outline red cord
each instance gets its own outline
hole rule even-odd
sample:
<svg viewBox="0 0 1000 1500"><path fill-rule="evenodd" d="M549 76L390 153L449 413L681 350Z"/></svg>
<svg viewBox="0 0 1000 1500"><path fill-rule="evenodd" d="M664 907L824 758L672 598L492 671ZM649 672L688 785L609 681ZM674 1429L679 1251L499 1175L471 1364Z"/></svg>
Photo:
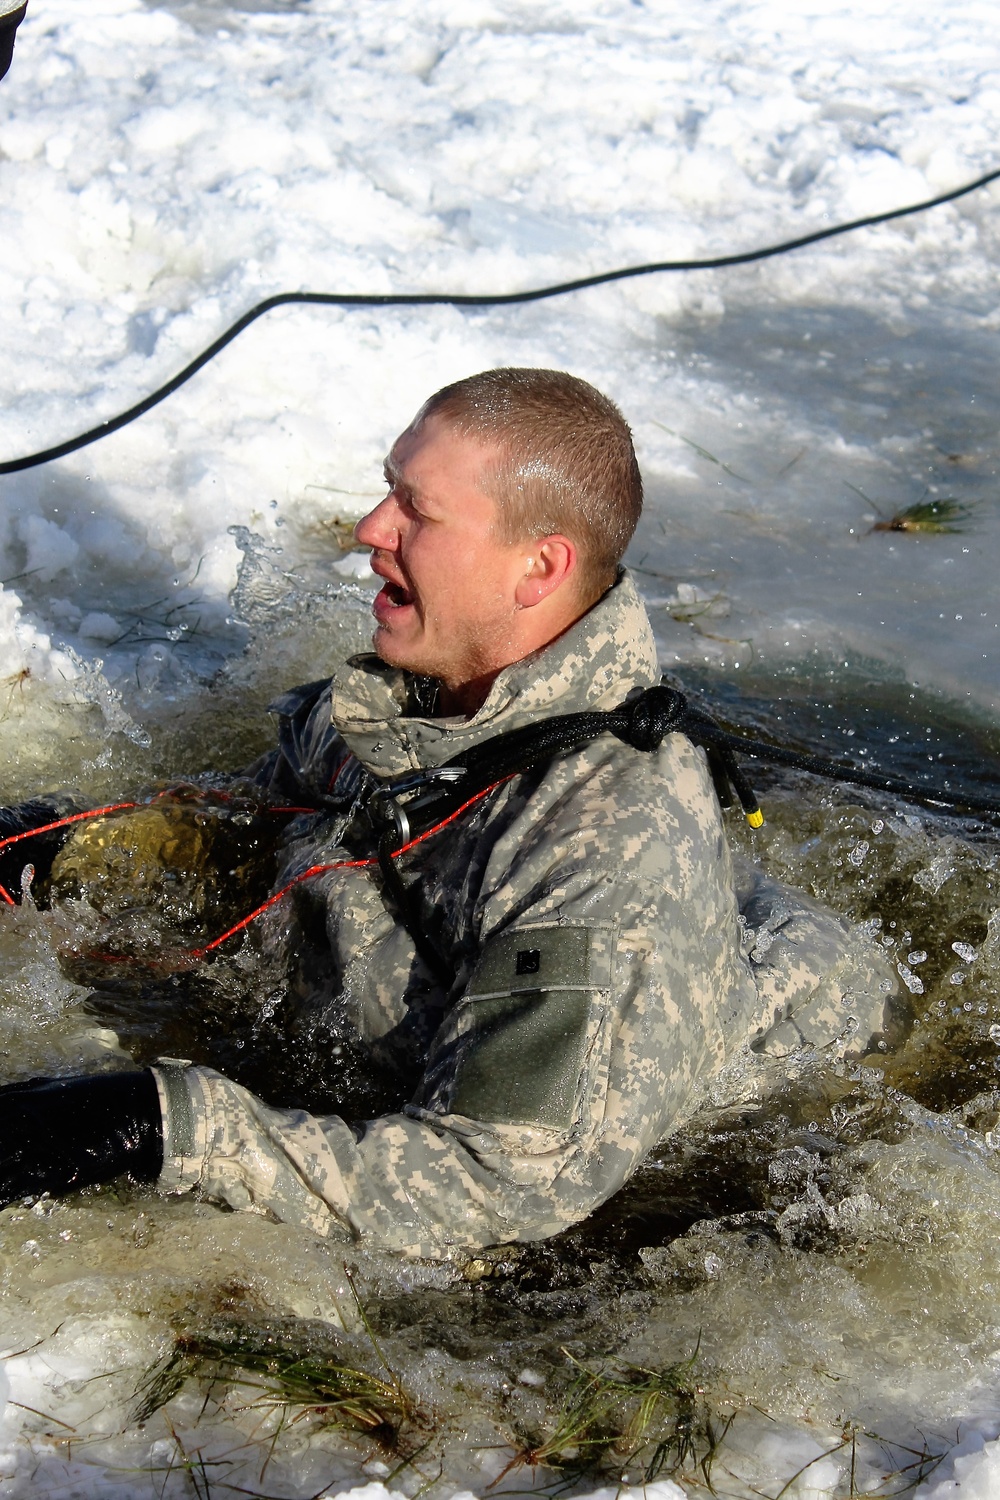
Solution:
<svg viewBox="0 0 1000 1500"><path fill-rule="evenodd" d="M343 768L352 757L352 752L346 751L342 757L337 762L332 771L328 781L327 788L328 793L332 790Z"/></svg>
<svg viewBox="0 0 1000 1500"><path fill-rule="evenodd" d="M185 952L179 957L200 960L232 936L241 931L279 901L298 884L308 879L337 870L369 867L379 864L376 856L363 859L337 862L313 866L294 877L253 911L206 945ZM81 821L149 804L130 802L122 802L86 812L69 815L53 822L0 840L0 853L10 844ZM511 773L477 793L448 816L392 853L391 857L395 859L415 848L448 826L469 809L518 773ZM108 962L129 962L126 955L90 955ZM280 807L268 810L278 813L312 812L316 809ZM10 907L17 904L1 884L0 896ZM170 792L160 792L153 800L168 796Z"/></svg>
<svg viewBox="0 0 1000 1500"><path fill-rule="evenodd" d="M202 947L186 951L183 957L200 959L219 946L231 936L244 929L252 922L280 900L296 885L307 879L335 870L351 868L361 868L377 864L377 858L367 858L362 860L338 862L313 866L296 876L278 891L274 893L262 904L221 935Z"/></svg>
<svg viewBox="0 0 1000 1500"><path fill-rule="evenodd" d="M187 951L183 957L200 959L247 926L276 903L296 885L310 878L337 870L370 867L379 864L376 856L363 859L338 862L314 866L296 876L278 891L274 893L261 905L225 932L203 947ZM472 806L513 776L507 776L476 794L443 820L392 853L391 857L395 859L414 848L446 827Z"/></svg>
<svg viewBox="0 0 1000 1500"><path fill-rule="evenodd" d="M3 838L0 842L0 854L8 846L27 838L39 835L84 820L108 814L118 810L131 809L144 804L133 802L122 802L93 810L70 815L44 825Z"/></svg>
<svg viewBox="0 0 1000 1500"><path fill-rule="evenodd" d="M393 852L392 857L396 858L414 848L449 825L469 808L503 784L519 773L514 771L482 790L469 799L451 814L440 822L402 846L397 850Z"/></svg>
<svg viewBox="0 0 1000 1500"><path fill-rule="evenodd" d="M52 822L0 839L0 854L8 846L27 838L32 837L70 825L76 822L108 815L116 811L132 809L142 806L150 806L157 801L176 794L172 788L158 793L146 802L122 802L66 816ZM281 806L262 809L267 813L275 815L310 813L315 813L318 809L307 807ZM234 800L220 794L212 793L224 801Z"/></svg>
<svg viewBox="0 0 1000 1500"><path fill-rule="evenodd" d="M7 847L24 839L54 830L76 822L110 813L119 810L134 808L140 804L133 802L123 802L91 811L69 815L53 822L0 839L0 854ZM0 898L10 907L18 904L7 890L0 883Z"/></svg>

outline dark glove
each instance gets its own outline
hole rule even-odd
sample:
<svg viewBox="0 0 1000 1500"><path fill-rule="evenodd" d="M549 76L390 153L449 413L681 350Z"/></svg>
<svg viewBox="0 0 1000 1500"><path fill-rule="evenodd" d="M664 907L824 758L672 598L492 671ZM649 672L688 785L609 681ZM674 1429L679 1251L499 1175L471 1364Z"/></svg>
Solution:
<svg viewBox="0 0 1000 1500"><path fill-rule="evenodd" d="M163 1160L161 1109L155 1078L149 1069L140 1072L114 1073L64 1079L37 1079L0 1087L0 1208L18 1199L47 1192L58 1195L77 1188L108 1181L126 1173L138 1181L152 1181L161 1173Z"/></svg>
<svg viewBox="0 0 1000 1500"><path fill-rule="evenodd" d="M0 850L0 884L14 901L20 901L22 871L27 864L34 865L36 881L47 878L56 855L71 829L63 828L36 837L24 838ZM0 842L11 836L28 832L58 820L78 810L70 798L54 797L29 801L13 807L0 807Z"/></svg>
<svg viewBox="0 0 1000 1500"><path fill-rule="evenodd" d="M0 1L0 79L5 75L11 65L16 29L26 13L27 1L11 9Z"/></svg>

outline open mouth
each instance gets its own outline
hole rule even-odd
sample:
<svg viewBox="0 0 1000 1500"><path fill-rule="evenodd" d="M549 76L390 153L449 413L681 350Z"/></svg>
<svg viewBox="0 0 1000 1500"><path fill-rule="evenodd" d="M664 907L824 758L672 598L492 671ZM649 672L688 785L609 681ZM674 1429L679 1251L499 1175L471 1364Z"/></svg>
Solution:
<svg viewBox="0 0 1000 1500"><path fill-rule="evenodd" d="M386 581L381 592L387 602L394 607L399 607L412 603L412 595L402 585Z"/></svg>
<svg viewBox="0 0 1000 1500"><path fill-rule="evenodd" d="M397 611L411 605L413 601L413 594L401 584L392 581L386 580L376 597L373 606L373 613L380 622L384 622Z"/></svg>

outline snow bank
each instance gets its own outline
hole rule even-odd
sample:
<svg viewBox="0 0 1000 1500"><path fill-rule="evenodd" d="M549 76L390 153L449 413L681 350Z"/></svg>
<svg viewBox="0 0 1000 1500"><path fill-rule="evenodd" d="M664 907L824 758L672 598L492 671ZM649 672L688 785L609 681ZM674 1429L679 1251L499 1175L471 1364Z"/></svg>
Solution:
<svg viewBox="0 0 1000 1500"><path fill-rule="evenodd" d="M840 0L788 8L592 0L539 14L514 2L255 5L156 6L136 0L34 0L0 99L0 182L6 214L0 285L4 455L38 449L112 414L163 381L255 300L281 289L504 291L633 261L741 249L941 191L992 165L1000 99L983 40L987 7L947 7L926 15L897 0L858 10ZM358 514L377 490L384 447L432 387L501 361L566 365L613 393L634 423L650 488L650 516L633 556L656 574L723 594L733 608L724 631L658 614L665 654L720 665L860 661L987 710L994 701L997 611L985 557L997 538L991 443L998 400L989 374L997 189L947 208L751 268L629 282L538 307L487 312L287 309L271 315L139 425L55 465L0 480L0 575L18 590L0 625L0 662L19 672L29 636L33 672L61 675L65 645L90 658L100 649L111 680L127 694L145 638L195 573L201 644L173 645L180 672L205 670L200 650L222 624L238 561L229 526L293 538L333 509ZM930 493L979 502L968 552L940 537L865 536L877 513L858 489L888 515Z"/></svg>

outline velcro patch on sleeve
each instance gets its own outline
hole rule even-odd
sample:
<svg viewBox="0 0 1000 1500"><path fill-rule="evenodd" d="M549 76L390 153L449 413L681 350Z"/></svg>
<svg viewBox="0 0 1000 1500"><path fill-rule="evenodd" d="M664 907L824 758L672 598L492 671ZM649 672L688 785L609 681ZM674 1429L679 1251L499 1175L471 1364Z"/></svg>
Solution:
<svg viewBox="0 0 1000 1500"><path fill-rule="evenodd" d="M552 926L517 929L489 940L485 946L466 993L462 1037L452 1084L450 1107L453 1112L484 1121L565 1129L573 1122L587 1064L594 994L611 980L608 935L588 928Z"/></svg>

